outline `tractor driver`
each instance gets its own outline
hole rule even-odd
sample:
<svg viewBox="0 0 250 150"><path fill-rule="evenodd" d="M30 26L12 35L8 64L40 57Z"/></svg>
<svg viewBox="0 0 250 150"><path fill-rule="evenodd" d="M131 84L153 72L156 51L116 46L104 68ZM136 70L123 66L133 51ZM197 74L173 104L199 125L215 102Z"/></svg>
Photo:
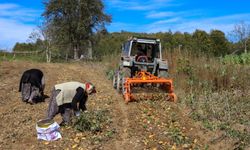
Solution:
<svg viewBox="0 0 250 150"><path fill-rule="evenodd" d="M135 59L136 61L141 62L147 62L148 61L147 56L145 50L146 49L143 49L141 44L138 44L137 47L137 53Z"/></svg>

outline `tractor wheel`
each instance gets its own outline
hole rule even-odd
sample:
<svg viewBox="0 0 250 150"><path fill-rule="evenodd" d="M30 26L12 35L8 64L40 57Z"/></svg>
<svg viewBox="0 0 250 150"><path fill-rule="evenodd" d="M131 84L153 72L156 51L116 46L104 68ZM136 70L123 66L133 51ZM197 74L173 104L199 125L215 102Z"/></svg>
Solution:
<svg viewBox="0 0 250 150"><path fill-rule="evenodd" d="M124 87L126 80L126 78L130 78L131 76L131 69L129 68L123 68L123 72L122 83L122 94L126 93L125 92L125 87Z"/></svg>
<svg viewBox="0 0 250 150"><path fill-rule="evenodd" d="M131 77L131 69L129 68L123 68L122 73L123 71L123 77L128 78L126 77Z"/></svg>
<svg viewBox="0 0 250 150"><path fill-rule="evenodd" d="M122 94L124 95L126 91L125 88L125 81L126 83L124 76L122 79Z"/></svg>
<svg viewBox="0 0 250 150"><path fill-rule="evenodd" d="M121 72L118 72L117 75L117 81L116 88L118 92L120 92L122 87L122 76Z"/></svg>
<svg viewBox="0 0 250 150"><path fill-rule="evenodd" d="M162 78L168 78L168 74L167 70L159 70L159 72L158 76Z"/></svg>
<svg viewBox="0 0 250 150"><path fill-rule="evenodd" d="M113 88L115 88L116 90L117 86L117 74L116 72L113 76Z"/></svg>

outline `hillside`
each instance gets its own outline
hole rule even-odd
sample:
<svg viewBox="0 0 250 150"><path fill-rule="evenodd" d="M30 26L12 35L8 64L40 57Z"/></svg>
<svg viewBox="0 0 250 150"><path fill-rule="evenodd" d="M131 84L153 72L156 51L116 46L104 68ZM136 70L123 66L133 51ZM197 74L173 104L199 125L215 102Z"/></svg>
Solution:
<svg viewBox="0 0 250 150"><path fill-rule="evenodd" d="M133 102L126 105L123 100L122 96L113 89L111 81L107 79L106 73L108 65L101 63L95 63L89 62L65 64L61 63L40 63L21 61L3 61L0 65L0 121L0 149L80 149L118 149L116 150L125 149L129 150L134 149L191 149L234 149L239 145L238 140L224 136L224 132L217 130L211 131L204 127L200 121L195 121L189 117L190 110L181 104L184 100L183 95L185 95L184 89L179 86L176 89L176 93L180 95L180 100L177 104L166 101L160 97L150 100L141 100L137 102ZM102 131L94 133L90 132L80 132L73 128L67 127L61 128L62 140L51 142L38 141L36 138L36 131L35 126L37 121L45 116L49 101L49 97L44 102L33 105L23 103L18 92L18 86L20 77L23 71L30 68L39 68L45 73L46 81L45 94L50 96L52 88L54 84L72 80L79 81L91 81L96 85L97 91L96 95L90 96L87 105L89 113L96 111L107 112L103 115L109 120L104 126ZM60 114L54 119L60 123Z"/></svg>

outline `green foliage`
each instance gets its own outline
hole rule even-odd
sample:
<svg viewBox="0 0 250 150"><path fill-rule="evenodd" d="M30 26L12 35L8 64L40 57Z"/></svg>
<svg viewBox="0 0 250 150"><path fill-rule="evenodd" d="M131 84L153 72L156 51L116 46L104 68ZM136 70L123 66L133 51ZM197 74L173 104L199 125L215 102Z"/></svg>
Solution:
<svg viewBox="0 0 250 150"><path fill-rule="evenodd" d="M22 61L26 61L41 62L45 62L45 57L43 53L37 54L20 55L15 55L11 53L0 53L0 61L20 61L18 60Z"/></svg>
<svg viewBox="0 0 250 150"><path fill-rule="evenodd" d="M106 73L107 78L110 80L112 80L115 73L115 71L113 70L107 70Z"/></svg>
<svg viewBox="0 0 250 150"><path fill-rule="evenodd" d="M192 36L193 40L194 47L193 48L195 53L198 53L196 52L201 53L199 52L206 54L207 54L211 53L212 49L211 39L210 38L208 34L204 31L200 30L196 30L193 34Z"/></svg>
<svg viewBox="0 0 250 150"><path fill-rule="evenodd" d="M13 50L14 52L19 51L17 52L27 51L25 52L30 51L36 51L41 50L43 41L40 39L36 39L38 40L34 43L18 43L18 42L14 45Z"/></svg>
<svg viewBox="0 0 250 150"><path fill-rule="evenodd" d="M226 131L227 136L229 136L229 137L238 139L239 142L237 144L235 149L244 149L244 147L246 147L250 145L250 134L246 132L240 132L240 131L229 128L227 128Z"/></svg>
<svg viewBox="0 0 250 150"><path fill-rule="evenodd" d="M170 127L166 133L167 133L167 137L168 135L172 141L178 145L188 143L190 143L190 139L185 138L184 133L177 127Z"/></svg>
<svg viewBox="0 0 250 150"><path fill-rule="evenodd" d="M94 56L101 59L104 55L104 57L111 55L116 55L121 53L121 47L122 43L126 41L129 37L133 36L142 37L150 37L162 39L161 40L163 51L169 50L168 51L172 52L177 50L181 52L187 51L193 54L211 55L218 56L223 56L229 52L230 45L223 32L218 30L212 30L209 34L201 30L197 30L192 34L184 32L186 33L177 32L173 33L170 31L162 33L162 32L157 33L153 33L145 34L147 33L142 33L124 32L126 31L112 33L108 33L102 34L98 33L95 35L96 43L94 46Z"/></svg>
<svg viewBox="0 0 250 150"><path fill-rule="evenodd" d="M94 133L99 132L101 132L103 130L104 126L111 122L110 121L109 117L108 119L108 113L110 113L106 110L102 111L100 111L86 112L82 113L78 119L74 122L74 127L78 130L83 132L84 131L90 131ZM107 133L110 134L112 133Z"/></svg>
<svg viewBox="0 0 250 150"><path fill-rule="evenodd" d="M17 47L21 47L18 45L29 45L27 49L38 50L43 46L40 45L48 45L48 39L50 42L50 48L52 52L52 59L64 59L67 54L71 59L74 54L73 48L77 46L79 54L84 54L88 53L88 49L89 45L88 40L92 42L93 53L93 57L97 60L101 60L109 58L118 58L121 51L121 46L128 38L132 36L157 38L161 39L163 50L163 54L167 51L172 53L177 51L181 53L188 53L196 55L206 55L223 56L235 49L237 43L231 43L225 38L225 34L221 31L217 30L213 30L209 33L201 30L197 30L193 33L186 33L177 32L173 33L170 31L166 32L152 33L138 33L122 31L120 32L108 33L105 28L101 28L96 32L92 32L93 28L89 29L91 32L91 34L86 34L85 28L80 28L84 31L78 31L81 26L86 20L82 22L75 23L74 21L70 24L64 25L68 22L62 18L56 18L60 16L54 17L58 13L56 7L66 7L65 9L71 12L71 7L77 7L75 6L66 6L66 0L61 4L46 4L47 8L44 14L47 18L50 23L46 23L46 35L47 33L46 41L38 41L34 44L16 43ZM69 19L74 20L74 16L70 16ZM53 8L53 11L49 11L49 10ZM68 26L72 25L72 29ZM25 48L17 48L20 50ZM110 22L107 19L106 22ZM74 33L78 33L75 35ZM41 49L45 49L44 47Z"/></svg>
<svg viewBox="0 0 250 150"><path fill-rule="evenodd" d="M212 47L212 51L211 51L214 55L215 56L222 56L226 55L229 51L229 46L228 42L229 43L225 36L225 34L221 31L217 30L213 30L210 32L210 36Z"/></svg>
<svg viewBox="0 0 250 150"><path fill-rule="evenodd" d="M243 53L240 55L227 55L222 59L223 63L228 64L250 64L250 53Z"/></svg>
<svg viewBox="0 0 250 150"><path fill-rule="evenodd" d="M177 73L182 73L186 75L192 77L193 75L193 71L194 73L193 67L189 60L184 58L180 58L182 59L178 59L177 64Z"/></svg>

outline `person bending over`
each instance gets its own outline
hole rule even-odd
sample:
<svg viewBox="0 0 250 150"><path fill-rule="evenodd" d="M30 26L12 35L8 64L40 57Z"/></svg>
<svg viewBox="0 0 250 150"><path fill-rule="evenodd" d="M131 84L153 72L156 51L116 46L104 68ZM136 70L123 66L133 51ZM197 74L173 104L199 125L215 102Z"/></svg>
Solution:
<svg viewBox="0 0 250 150"><path fill-rule="evenodd" d="M53 87L48 110L47 117L49 119L53 119L56 115L60 113L62 117L62 121L59 125L66 125L70 124L71 120L72 112L72 110L75 116L79 116L80 114L80 110L85 111L86 109L86 102L88 98L88 95L91 95L92 93L96 93L95 87L92 83L86 82L88 83L83 83L77 82L71 81L73 82L69 82L58 84Z"/></svg>

